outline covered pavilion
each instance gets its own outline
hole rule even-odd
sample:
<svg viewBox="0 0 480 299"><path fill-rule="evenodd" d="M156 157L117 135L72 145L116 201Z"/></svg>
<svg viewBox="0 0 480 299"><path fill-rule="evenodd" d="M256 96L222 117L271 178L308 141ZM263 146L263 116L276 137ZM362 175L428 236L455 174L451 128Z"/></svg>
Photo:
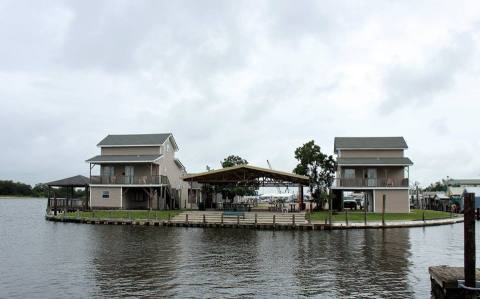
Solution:
<svg viewBox="0 0 480 299"><path fill-rule="evenodd" d="M65 211L70 210L87 210L88 208L89 178L82 175L79 175L71 177L46 183L48 187L48 191L47 212L53 211L56 216L58 210L63 210ZM84 188L85 192L85 198L75 198L75 188ZM65 197L57 197L58 193L55 192L56 188L64 188L64 193Z"/></svg>
<svg viewBox="0 0 480 299"><path fill-rule="evenodd" d="M298 187L298 197L297 201L300 205L300 210L304 209L303 198L303 187L309 185L309 178L306 176L280 171L244 164L205 172L193 174L188 174L183 177L183 180L189 182L191 187L193 183L206 184L214 186L229 187L229 186L236 187Z"/></svg>

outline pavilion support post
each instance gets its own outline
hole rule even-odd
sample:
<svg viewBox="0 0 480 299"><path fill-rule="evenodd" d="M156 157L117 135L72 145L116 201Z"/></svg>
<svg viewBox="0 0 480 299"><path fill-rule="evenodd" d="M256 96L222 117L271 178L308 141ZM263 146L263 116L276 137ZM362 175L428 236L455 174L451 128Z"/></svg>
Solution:
<svg viewBox="0 0 480 299"><path fill-rule="evenodd" d="M54 216L58 215L57 214L57 204L58 206L56 195L57 194L53 193L54 201Z"/></svg>
<svg viewBox="0 0 480 299"><path fill-rule="evenodd" d="M298 190L299 196L299 202L300 208L299 206L299 211L303 211L304 207L303 190L303 185L299 184Z"/></svg>
<svg viewBox="0 0 480 299"><path fill-rule="evenodd" d="M52 187L48 186L48 191L47 195L48 193L47 208L47 213L49 213L51 209L51 198L50 194L51 192L51 188Z"/></svg>

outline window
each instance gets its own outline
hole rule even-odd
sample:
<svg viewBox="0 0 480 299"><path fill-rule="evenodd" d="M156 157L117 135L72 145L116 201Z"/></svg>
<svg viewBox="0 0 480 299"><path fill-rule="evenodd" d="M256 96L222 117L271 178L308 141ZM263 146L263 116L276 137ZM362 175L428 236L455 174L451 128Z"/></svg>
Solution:
<svg viewBox="0 0 480 299"><path fill-rule="evenodd" d="M109 191L103 191L102 194L102 198L107 199L109 198Z"/></svg>
<svg viewBox="0 0 480 299"><path fill-rule="evenodd" d="M355 177L355 169L345 169L344 172L344 178L347 179L354 179Z"/></svg>
<svg viewBox="0 0 480 299"><path fill-rule="evenodd" d="M102 166L102 176L104 176L109 177L114 176L114 166Z"/></svg>

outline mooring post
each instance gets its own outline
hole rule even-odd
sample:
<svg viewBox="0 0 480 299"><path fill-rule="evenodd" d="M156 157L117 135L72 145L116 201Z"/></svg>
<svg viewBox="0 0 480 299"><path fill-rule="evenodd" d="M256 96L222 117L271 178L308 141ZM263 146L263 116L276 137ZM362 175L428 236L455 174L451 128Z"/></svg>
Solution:
<svg viewBox="0 0 480 299"><path fill-rule="evenodd" d="M386 194L383 194L382 201L383 201L382 210L382 226L385 226L385 210L386 198Z"/></svg>
<svg viewBox="0 0 480 299"><path fill-rule="evenodd" d="M221 224L223 227L224 221L224 215L222 212L221 217Z"/></svg>
<svg viewBox="0 0 480 299"><path fill-rule="evenodd" d="M188 224L188 214L185 214L185 223Z"/></svg>
<svg viewBox="0 0 480 299"><path fill-rule="evenodd" d="M346 209L344 209L345 213L345 221L347 227L348 225L348 210Z"/></svg>
<svg viewBox="0 0 480 299"><path fill-rule="evenodd" d="M370 195L368 194L364 194L364 202L363 206L364 210L364 226L367 226L367 217L368 205L368 198L366 198Z"/></svg>
<svg viewBox="0 0 480 299"><path fill-rule="evenodd" d="M204 213L203 215L203 224L207 223L206 222L206 218Z"/></svg>
<svg viewBox="0 0 480 299"><path fill-rule="evenodd" d="M171 221L171 215L172 214L168 213L168 223L172 222Z"/></svg>
<svg viewBox="0 0 480 299"><path fill-rule="evenodd" d="M476 285L476 270L475 227L475 212L474 208L475 202L475 193L466 193L464 200L464 266L465 286L474 288ZM471 296L465 298L475 298L475 293L469 292Z"/></svg>
<svg viewBox="0 0 480 299"><path fill-rule="evenodd" d="M422 214L422 221L425 222L425 211L423 211Z"/></svg>
<svg viewBox="0 0 480 299"><path fill-rule="evenodd" d="M328 218L329 226L333 225L332 224L332 198L333 194L330 193L329 196L329 213Z"/></svg>
<svg viewBox="0 0 480 299"><path fill-rule="evenodd" d="M95 210L92 210L92 217L94 220L95 216Z"/></svg>
<svg viewBox="0 0 480 299"><path fill-rule="evenodd" d="M237 227L240 223L240 215L237 215Z"/></svg>
<svg viewBox="0 0 480 299"><path fill-rule="evenodd" d="M292 225L295 226L295 214L292 214Z"/></svg>
<svg viewBox="0 0 480 299"><path fill-rule="evenodd" d="M255 213L255 226L257 226L257 213Z"/></svg>
<svg viewBox="0 0 480 299"><path fill-rule="evenodd" d="M276 220L276 216L274 213L273 218L273 228L275 228Z"/></svg>

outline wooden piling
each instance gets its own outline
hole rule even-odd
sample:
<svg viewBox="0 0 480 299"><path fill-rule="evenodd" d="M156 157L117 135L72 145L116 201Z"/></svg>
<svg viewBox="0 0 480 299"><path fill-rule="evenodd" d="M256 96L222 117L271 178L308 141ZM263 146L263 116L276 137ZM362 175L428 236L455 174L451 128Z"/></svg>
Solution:
<svg viewBox="0 0 480 299"><path fill-rule="evenodd" d="M188 220L188 214L185 214L185 222L187 225L189 221Z"/></svg>
<svg viewBox="0 0 480 299"><path fill-rule="evenodd" d="M476 268L475 233L475 212L474 208L475 202L475 193L466 193L464 200L464 256L465 286L470 287L476 287ZM475 298L475 295L473 293L472 297L467 298Z"/></svg>
<svg viewBox="0 0 480 299"><path fill-rule="evenodd" d="M345 213L345 221L347 227L348 225L348 210L346 209L344 209Z"/></svg>
<svg viewBox="0 0 480 299"><path fill-rule="evenodd" d="M386 194L383 194L382 199L383 203L382 208L382 226L385 226L385 210L386 198Z"/></svg>
<svg viewBox="0 0 480 299"><path fill-rule="evenodd" d="M257 225L257 213L255 213L255 228Z"/></svg>
<svg viewBox="0 0 480 299"><path fill-rule="evenodd" d="M207 223L206 222L206 217L204 213L203 215L203 224Z"/></svg>
<svg viewBox="0 0 480 299"><path fill-rule="evenodd" d="M276 217L275 216L277 215L273 214L273 220L272 218L273 222L273 228L275 228L276 224Z"/></svg>
<svg viewBox="0 0 480 299"><path fill-rule="evenodd" d="M292 214L292 225L295 226L295 214Z"/></svg>

